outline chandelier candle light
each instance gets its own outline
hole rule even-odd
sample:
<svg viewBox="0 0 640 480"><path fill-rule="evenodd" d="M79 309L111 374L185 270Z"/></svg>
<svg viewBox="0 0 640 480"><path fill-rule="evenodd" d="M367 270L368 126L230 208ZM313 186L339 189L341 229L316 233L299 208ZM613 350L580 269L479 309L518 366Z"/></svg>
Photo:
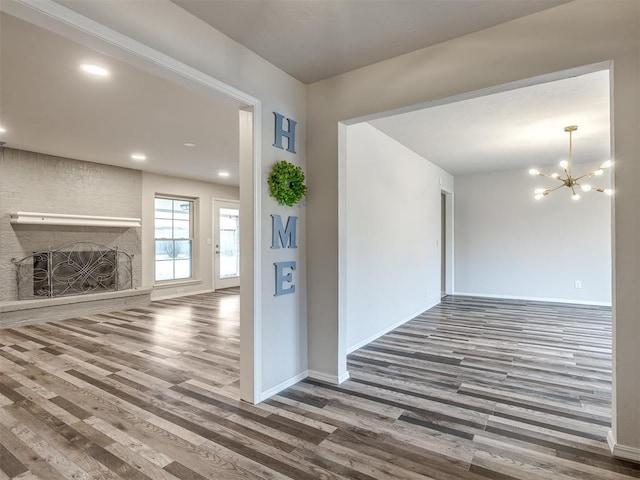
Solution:
<svg viewBox="0 0 640 480"><path fill-rule="evenodd" d="M579 182L581 180L599 176L603 174L605 168L611 167L613 163L611 160L607 160L598 167L578 177L572 177L572 134L579 128L576 126L567 126L563 130L569 133L569 159L560 161L560 166L564 172L564 176L557 173L549 175L544 173L537 169L533 168L529 170L529 174L539 176L553 178L563 183L556 187L538 188L534 190L534 198L537 200L541 199L554 191L566 186L571 189L573 200L580 200L580 195L576 191L578 188L585 192L593 190L609 195L613 195L613 190L608 188L593 187L589 184Z"/></svg>

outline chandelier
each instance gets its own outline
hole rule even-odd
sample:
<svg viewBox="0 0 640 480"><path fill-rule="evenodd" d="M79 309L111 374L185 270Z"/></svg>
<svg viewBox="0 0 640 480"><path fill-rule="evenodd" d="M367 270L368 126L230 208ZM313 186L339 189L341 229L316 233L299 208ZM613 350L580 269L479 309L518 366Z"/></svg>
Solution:
<svg viewBox="0 0 640 480"><path fill-rule="evenodd" d="M534 198L537 200L541 199L550 193L563 187L567 187L571 189L573 200L580 200L580 195L577 191L578 189L587 192L592 190L609 195L613 195L613 190L608 188L593 187L589 184L582 182L590 178L600 176L604 173L604 169L611 167L613 163L611 160L607 160L598 167L578 177L573 177L572 166L572 134L579 128L576 126L566 126L564 131L569 133L569 156L568 160L562 160L559 165L564 173L562 174L554 173L550 175L546 174L535 168L529 170L530 175L548 177L559 181L561 184L555 187L540 188L534 189Z"/></svg>

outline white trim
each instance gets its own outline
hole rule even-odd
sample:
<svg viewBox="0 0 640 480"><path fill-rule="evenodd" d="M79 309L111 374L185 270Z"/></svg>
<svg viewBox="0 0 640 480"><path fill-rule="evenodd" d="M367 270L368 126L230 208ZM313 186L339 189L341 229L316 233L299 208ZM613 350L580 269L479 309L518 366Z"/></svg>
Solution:
<svg viewBox="0 0 640 480"><path fill-rule="evenodd" d="M153 284L153 288L156 289L172 288L186 286L194 285L203 283L203 279L193 278L195 279L181 280L176 280L158 281Z"/></svg>
<svg viewBox="0 0 640 480"><path fill-rule="evenodd" d="M141 218L125 217L116 217L100 216L50 213L30 212L12 212L10 215L10 223L15 224L19 224L32 225L37 224L59 226L86 226L113 227L132 228L141 226Z"/></svg>
<svg viewBox="0 0 640 480"><path fill-rule="evenodd" d="M617 458L628 460L633 462L640 463L640 449L620 444L615 441L612 430L610 430L607 435L607 442L611 451L612 455Z"/></svg>
<svg viewBox="0 0 640 480"><path fill-rule="evenodd" d="M261 157L261 100L131 38L84 16L51 0L16 0L12 1L0 1L0 10L28 22L57 33L82 44L92 43L91 48L98 49L98 44L106 53L174 82L192 86L197 86L227 96L253 108L253 147L252 178L254 199L253 226L253 299L246 301L245 307L241 298L241 309L252 304L252 338L241 338L241 342L251 343L253 352L252 372L253 384L252 398L244 398L258 404L260 400L261 372L261 274L261 182L262 178Z"/></svg>
<svg viewBox="0 0 640 480"><path fill-rule="evenodd" d="M304 371L263 392L260 394L258 402L261 402L265 400L287 388L303 380L308 377L308 372Z"/></svg>
<svg viewBox="0 0 640 480"><path fill-rule="evenodd" d="M423 308L422 308L397 322L391 325L363 340L347 348L347 355L361 348L367 344L370 343L380 337L399 327L405 323L417 317L417 316L434 307L440 303L440 300L430 304Z"/></svg>
<svg viewBox="0 0 640 480"><path fill-rule="evenodd" d="M613 454L615 447L616 442L615 441L612 430L609 430L606 437L607 442L610 450L612 454Z"/></svg>
<svg viewBox="0 0 640 480"><path fill-rule="evenodd" d="M215 291L212 289L207 289L203 290L194 291L186 292L159 296L157 297L153 296L153 291L151 297L151 301L158 301L176 298L193 295L196 295L208 293L212 293Z"/></svg>
<svg viewBox="0 0 640 480"><path fill-rule="evenodd" d="M240 221L241 249L241 319L240 331L241 337L241 386L240 391L242 400L256 404L262 400L262 357L261 300L262 296L261 271L261 249L262 241L261 208L261 140L261 105L259 101L252 109L243 109L239 110L240 134L240 193L241 215ZM244 226L248 223L253 226L253 231L249 232ZM242 365L250 365L251 375L247 374L249 369ZM251 129L251 144L247 141ZM248 233L252 233L253 237L247 237Z"/></svg>
<svg viewBox="0 0 640 480"><path fill-rule="evenodd" d="M262 302L262 204L262 190L261 137L262 106L260 101L256 101L253 105L253 195L253 224L254 228L253 237L253 282L254 286L253 311L253 391L254 403L260 403L266 392L261 392L262 388Z"/></svg>
<svg viewBox="0 0 640 480"><path fill-rule="evenodd" d="M347 250L348 228L347 187L347 155L348 127L343 123L338 121L338 273L338 311L336 339L337 345L336 371L339 377L348 373L347 360L348 351L347 347L348 305L348 297L347 293L349 273Z"/></svg>
<svg viewBox="0 0 640 480"><path fill-rule="evenodd" d="M334 375L331 375L320 372L309 370L308 373L308 377L319 381L335 385L339 385L350 378L349 372L347 371L338 376Z"/></svg>
<svg viewBox="0 0 640 480"><path fill-rule="evenodd" d="M550 298L546 297L539 297L517 296L493 294L459 292L454 292L453 295L474 297L491 298L513 300L538 301L542 302L561 303L598 306L606 306L610 307L612 306L611 302L602 302L573 299Z"/></svg>

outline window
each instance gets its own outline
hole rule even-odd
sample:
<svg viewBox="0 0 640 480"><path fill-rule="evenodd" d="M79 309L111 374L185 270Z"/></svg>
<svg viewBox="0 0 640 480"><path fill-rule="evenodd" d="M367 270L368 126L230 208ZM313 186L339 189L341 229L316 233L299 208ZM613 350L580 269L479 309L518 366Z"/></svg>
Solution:
<svg viewBox="0 0 640 480"><path fill-rule="evenodd" d="M177 280L192 278L193 213L194 201L190 199L186 199L162 197L155 197L155 281Z"/></svg>

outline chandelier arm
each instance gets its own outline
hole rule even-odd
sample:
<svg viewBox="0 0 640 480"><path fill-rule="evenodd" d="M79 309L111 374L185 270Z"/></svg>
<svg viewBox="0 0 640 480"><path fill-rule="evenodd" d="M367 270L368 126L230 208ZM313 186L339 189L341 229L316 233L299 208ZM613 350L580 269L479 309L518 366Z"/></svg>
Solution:
<svg viewBox="0 0 640 480"><path fill-rule="evenodd" d="M585 177L590 177L594 176L594 174L595 170L592 170L576 178L575 179L576 182L581 179Z"/></svg>
<svg viewBox="0 0 640 480"><path fill-rule="evenodd" d="M547 195L552 192L557 190L565 186L563 183L562 185L560 185L554 188L548 190L546 194Z"/></svg>
<svg viewBox="0 0 640 480"><path fill-rule="evenodd" d="M553 179L558 180L562 182L566 181L559 176L555 177L553 175L549 175L543 172L541 172L537 175L544 177Z"/></svg>

